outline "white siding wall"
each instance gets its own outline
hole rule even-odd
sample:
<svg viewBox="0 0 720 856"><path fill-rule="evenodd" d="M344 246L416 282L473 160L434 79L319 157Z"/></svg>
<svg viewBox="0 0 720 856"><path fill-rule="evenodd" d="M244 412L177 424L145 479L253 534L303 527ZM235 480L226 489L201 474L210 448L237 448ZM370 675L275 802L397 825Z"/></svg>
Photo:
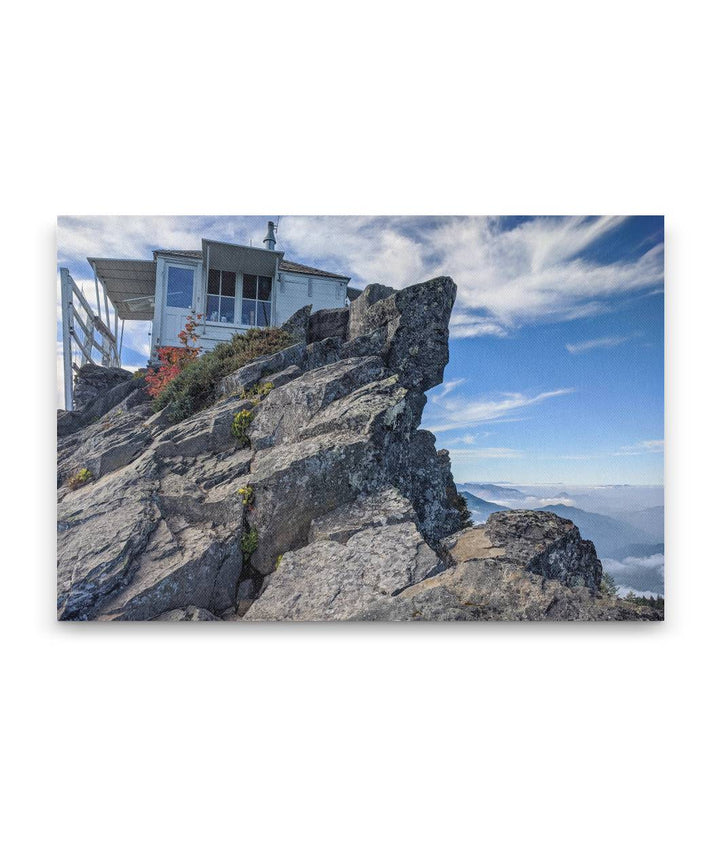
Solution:
<svg viewBox="0 0 720 856"><path fill-rule="evenodd" d="M313 312L320 309L344 307L347 289L345 281L332 279L325 277L312 277L298 274L280 273L280 280L276 287L275 318L275 323L279 325L285 322L296 311L307 305L312 305Z"/></svg>
<svg viewBox="0 0 720 856"><path fill-rule="evenodd" d="M203 327L198 328L198 333L203 333L199 337L198 346L205 350L211 350L218 344L223 341L229 341L234 334L243 332L244 327L227 325L213 324L208 324Z"/></svg>

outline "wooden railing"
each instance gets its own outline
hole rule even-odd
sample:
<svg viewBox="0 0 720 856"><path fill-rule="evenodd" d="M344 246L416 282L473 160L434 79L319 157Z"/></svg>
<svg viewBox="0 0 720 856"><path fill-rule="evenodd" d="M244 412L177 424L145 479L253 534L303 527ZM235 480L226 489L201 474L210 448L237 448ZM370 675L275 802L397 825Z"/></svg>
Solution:
<svg viewBox="0 0 720 856"><path fill-rule="evenodd" d="M72 360L72 347L74 343L80 352L80 365L95 363L99 359L101 365L109 367L120 367L121 363L117 343L117 315L115 321L116 333L111 332L107 293L105 297L106 324L95 312L73 279L67 268L60 268L63 336L64 397L66 410L73 410L73 370L80 368ZM100 312L100 302L98 293L98 312Z"/></svg>

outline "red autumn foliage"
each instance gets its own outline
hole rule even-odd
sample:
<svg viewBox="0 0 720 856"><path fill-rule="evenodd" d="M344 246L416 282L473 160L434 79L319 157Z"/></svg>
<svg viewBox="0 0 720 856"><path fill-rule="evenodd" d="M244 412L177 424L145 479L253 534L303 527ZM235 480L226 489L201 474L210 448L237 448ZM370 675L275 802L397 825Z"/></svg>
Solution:
<svg viewBox="0 0 720 856"><path fill-rule="evenodd" d="M157 352L159 367L149 369L146 375L146 382L150 396L156 398L171 381L178 376L185 366L197 358L201 350L196 344L198 337L195 331L202 316L190 314L182 331L177 335L182 345L178 347L169 346L158 348Z"/></svg>

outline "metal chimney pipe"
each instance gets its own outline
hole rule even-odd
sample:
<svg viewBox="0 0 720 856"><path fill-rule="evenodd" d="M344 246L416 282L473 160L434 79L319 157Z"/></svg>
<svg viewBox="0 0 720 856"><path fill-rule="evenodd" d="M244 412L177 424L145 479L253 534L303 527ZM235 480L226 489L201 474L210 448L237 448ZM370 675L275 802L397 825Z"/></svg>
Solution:
<svg viewBox="0 0 720 856"><path fill-rule="evenodd" d="M268 229L266 237L262 240L268 250L273 251L275 250L276 241L275 232L275 226L272 221L268 221Z"/></svg>

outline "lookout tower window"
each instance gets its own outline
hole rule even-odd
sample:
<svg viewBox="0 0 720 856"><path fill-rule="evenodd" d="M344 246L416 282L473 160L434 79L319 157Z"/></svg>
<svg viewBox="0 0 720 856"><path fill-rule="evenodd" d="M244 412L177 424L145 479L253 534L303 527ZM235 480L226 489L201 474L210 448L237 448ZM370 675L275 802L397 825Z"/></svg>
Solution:
<svg viewBox="0 0 720 856"><path fill-rule="evenodd" d="M208 275L208 288L206 312L207 321L211 322L235 324L236 273L232 272L210 269Z"/></svg>
<svg viewBox="0 0 720 856"><path fill-rule="evenodd" d="M242 324L251 327L265 327L271 324L271 303L272 281L271 277L245 274L243 278Z"/></svg>

